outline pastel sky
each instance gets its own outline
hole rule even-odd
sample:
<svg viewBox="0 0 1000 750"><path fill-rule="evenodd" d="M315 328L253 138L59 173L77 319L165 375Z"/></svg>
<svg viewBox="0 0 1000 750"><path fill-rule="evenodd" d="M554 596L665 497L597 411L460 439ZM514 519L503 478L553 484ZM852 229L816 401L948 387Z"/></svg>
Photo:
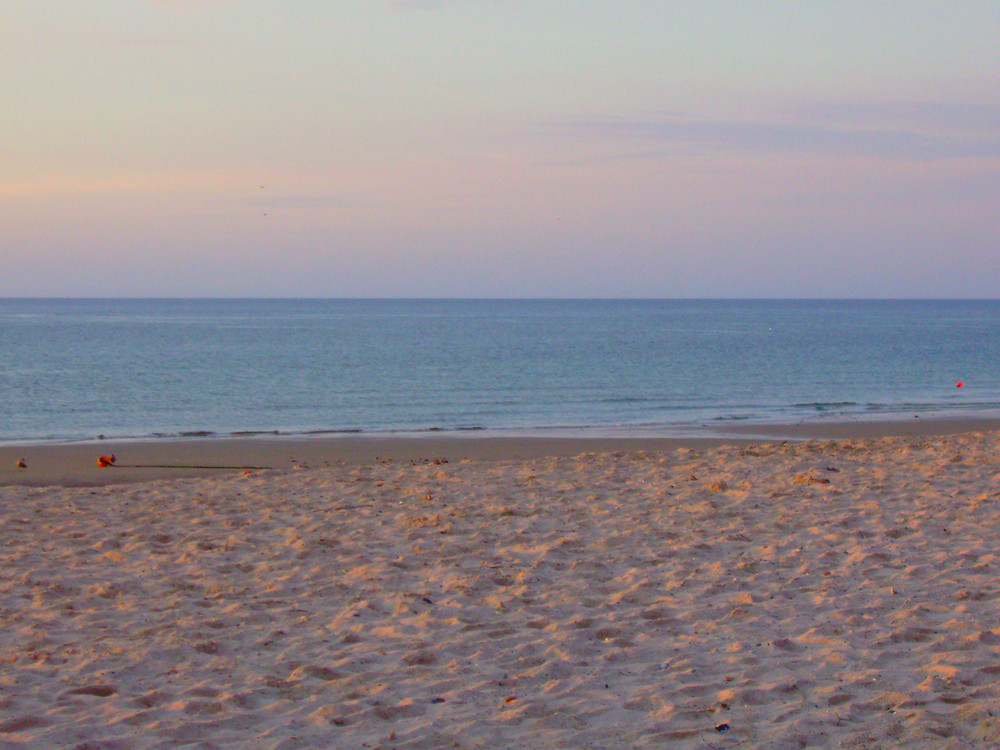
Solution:
<svg viewBox="0 0 1000 750"><path fill-rule="evenodd" d="M0 258L0 296L624 297L1000 297L1000 4L996 0L787 2L627 0L68 0L5 0L0 29Z"/></svg>

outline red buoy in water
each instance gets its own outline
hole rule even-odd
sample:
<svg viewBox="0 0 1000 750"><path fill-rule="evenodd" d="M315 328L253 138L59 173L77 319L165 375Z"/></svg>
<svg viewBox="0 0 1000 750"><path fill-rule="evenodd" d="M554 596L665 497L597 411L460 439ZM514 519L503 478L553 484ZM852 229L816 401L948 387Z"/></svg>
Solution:
<svg viewBox="0 0 1000 750"><path fill-rule="evenodd" d="M963 383L962 381L958 381L956 384L956 387L961 388L963 387Z"/></svg>

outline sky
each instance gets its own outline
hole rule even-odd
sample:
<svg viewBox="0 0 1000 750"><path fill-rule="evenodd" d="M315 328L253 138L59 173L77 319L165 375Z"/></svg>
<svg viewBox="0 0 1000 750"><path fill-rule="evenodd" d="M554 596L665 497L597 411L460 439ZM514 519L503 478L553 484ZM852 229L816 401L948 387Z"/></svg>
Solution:
<svg viewBox="0 0 1000 750"><path fill-rule="evenodd" d="M141 297L1000 297L1000 2L988 1L672 2L668 0L174 0L5 0L0 16L0 296Z"/></svg>

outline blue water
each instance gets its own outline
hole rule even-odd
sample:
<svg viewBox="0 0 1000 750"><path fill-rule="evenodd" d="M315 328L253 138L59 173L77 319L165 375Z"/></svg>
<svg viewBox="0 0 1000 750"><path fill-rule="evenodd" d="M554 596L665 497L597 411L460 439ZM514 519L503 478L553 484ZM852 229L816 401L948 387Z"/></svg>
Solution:
<svg viewBox="0 0 1000 750"><path fill-rule="evenodd" d="M665 433L747 421L786 422L1000 414L1000 301L330 300L45 300L0 300L0 442L246 433L411 432L446 430Z"/></svg>

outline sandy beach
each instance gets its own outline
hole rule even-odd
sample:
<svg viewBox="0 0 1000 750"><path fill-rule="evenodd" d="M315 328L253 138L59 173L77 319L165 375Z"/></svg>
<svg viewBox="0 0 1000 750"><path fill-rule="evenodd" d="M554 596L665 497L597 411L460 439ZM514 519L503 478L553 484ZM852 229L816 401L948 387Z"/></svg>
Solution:
<svg viewBox="0 0 1000 750"><path fill-rule="evenodd" d="M785 440L749 430L743 439L479 439L197 442L0 447L0 561L0 748L857 748L1000 748L1000 435L993 425L940 422L859 427L810 440ZM117 466L99 470L96 456L115 451Z"/></svg>

